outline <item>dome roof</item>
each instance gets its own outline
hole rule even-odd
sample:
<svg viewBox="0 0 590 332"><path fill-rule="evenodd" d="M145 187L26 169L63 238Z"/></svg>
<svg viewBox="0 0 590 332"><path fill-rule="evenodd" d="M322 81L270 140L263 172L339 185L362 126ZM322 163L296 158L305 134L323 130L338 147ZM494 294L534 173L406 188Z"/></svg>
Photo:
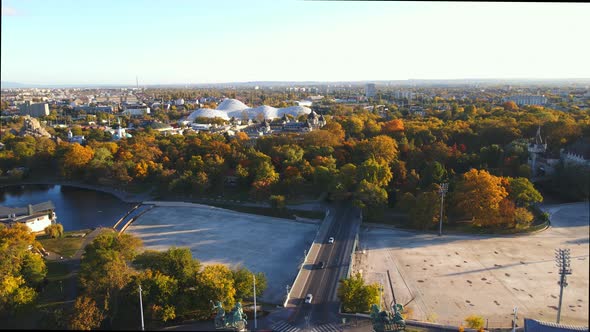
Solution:
<svg viewBox="0 0 590 332"><path fill-rule="evenodd" d="M311 109L301 106L294 106L283 108L276 108L266 105L259 106L254 108L250 108L238 100L232 99L226 99L215 109L201 108L193 112L187 117L187 121L193 122L198 117L219 117L228 120L232 117L239 118L239 119L243 118L243 114L245 111L250 119L255 119L259 114L263 115L265 119L272 119L279 118L286 114L296 117L302 114L311 114Z"/></svg>
<svg viewBox="0 0 590 332"><path fill-rule="evenodd" d="M220 103L216 109L218 110L225 111L234 111L243 110L249 108L249 107L240 101L236 99L225 99Z"/></svg>
<svg viewBox="0 0 590 332"><path fill-rule="evenodd" d="M293 116L296 117L302 114L309 114L313 111L307 107L301 106L290 106L292 107L280 108L278 111L278 115L279 117L285 115L283 114L288 114Z"/></svg>
<svg viewBox="0 0 590 332"><path fill-rule="evenodd" d="M205 117L212 118L217 117L225 119L225 120L229 120L229 118L227 112L206 108L201 108L199 109L194 111L187 117L187 121L192 122L198 117Z"/></svg>

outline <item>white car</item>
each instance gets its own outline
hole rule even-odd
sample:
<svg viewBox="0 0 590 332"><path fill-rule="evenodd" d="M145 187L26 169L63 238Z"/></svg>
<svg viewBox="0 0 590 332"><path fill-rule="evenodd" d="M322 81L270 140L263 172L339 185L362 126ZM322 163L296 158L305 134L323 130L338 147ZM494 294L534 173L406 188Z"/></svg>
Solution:
<svg viewBox="0 0 590 332"><path fill-rule="evenodd" d="M312 294L307 294L306 298L305 299L305 303L311 304L312 298L313 298Z"/></svg>
<svg viewBox="0 0 590 332"><path fill-rule="evenodd" d="M332 237L330 237L328 241L329 245L330 244L334 243L334 238Z"/></svg>

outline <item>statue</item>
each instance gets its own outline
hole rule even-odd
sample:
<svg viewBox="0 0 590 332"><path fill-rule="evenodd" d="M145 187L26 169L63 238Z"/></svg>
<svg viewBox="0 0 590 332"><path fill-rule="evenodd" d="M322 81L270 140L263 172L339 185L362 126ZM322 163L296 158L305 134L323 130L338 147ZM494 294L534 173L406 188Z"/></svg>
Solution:
<svg viewBox="0 0 590 332"><path fill-rule="evenodd" d="M401 313L402 313L404 309L402 305L398 303L393 306L394 313L393 322L393 323L402 327L405 328L405 321Z"/></svg>
<svg viewBox="0 0 590 332"><path fill-rule="evenodd" d="M401 331L405 330L405 321L401 313L403 310L403 306L400 304L395 304L392 308L394 312L386 311L380 311L380 307L376 304L371 305L370 317L372 322L373 327L373 331L379 332Z"/></svg>
<svg viewBox="0 0 590 332"><path fill-rule="evenodd" d="M225 314L225 310L223 309L221 301L217 301L213 308L214 310L217 309L217 314L215 318L215 329L231 329L239 331L245 331L247 324L247 317L244 313L240 302L237 302L233 309L229 313L228 315Z"/></svg>
<svg viewBox="0 0 590 332"><path fill-rule="evenodd" d="M225 310L223 309L221 301L217 301L213 308L214 310L217 309L217 313L215 319L215 328L221 328L225 326Z"/></svg>

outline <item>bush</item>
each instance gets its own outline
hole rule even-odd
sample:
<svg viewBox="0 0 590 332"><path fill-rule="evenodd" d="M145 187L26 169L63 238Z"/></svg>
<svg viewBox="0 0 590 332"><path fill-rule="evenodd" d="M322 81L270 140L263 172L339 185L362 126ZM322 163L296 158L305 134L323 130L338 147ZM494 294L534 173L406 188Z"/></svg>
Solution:
<svg viewBox="0 0 590 332"><path fill-rule="evenodd" d="M475 329L479 329L484 327L484 318L480 316L476 315L471 315L466 318L465 319L465 323L466 321L468 327L471 328Z"/></svg>
<svg viewBox="0 0 590 332"><path fill-rule="evenodd" d="M271 195L270 198L270 203L272 208L276 210L281 210L285 208L285 197L281 195Z"/></svg>
<svg viewBox="0 0 590 332"><path fill-rule="evenodd" d="M62 225L58 223L57 223L46 227L44 230L46 235L50 236L52 238L59 238L63 237L64 230Z"/></svg>

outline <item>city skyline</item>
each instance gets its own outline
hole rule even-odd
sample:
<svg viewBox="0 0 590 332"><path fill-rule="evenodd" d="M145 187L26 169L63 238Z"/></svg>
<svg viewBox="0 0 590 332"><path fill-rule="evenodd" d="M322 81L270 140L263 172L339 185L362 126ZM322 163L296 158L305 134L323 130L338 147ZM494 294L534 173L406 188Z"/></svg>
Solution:
<svg viewBox="0 0 590 332"><path fill-rule="evenodd" d="M47 2L32 1L3 1L1 81L27 84L66 85L135 85L137 75L142 85L169 84L216 84L233 82L288 81L350 82L399 80L518 79L578 79L590 77L590 69L584 56L590 52L590 46L583 41L590 24L585 18L590 16L589 4L523 3L460 3L273 1L234 2L148 1L87 1L82 4L72 1Z"/></svg>

